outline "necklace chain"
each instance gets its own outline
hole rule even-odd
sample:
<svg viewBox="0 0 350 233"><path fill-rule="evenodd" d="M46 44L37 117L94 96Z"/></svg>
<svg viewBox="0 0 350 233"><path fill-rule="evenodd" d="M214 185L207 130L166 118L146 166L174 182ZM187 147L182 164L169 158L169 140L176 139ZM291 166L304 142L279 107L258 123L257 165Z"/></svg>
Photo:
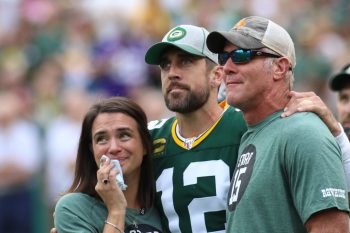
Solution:
<svg viewBox="0 0 350 233"><path fill-rule="evenodd" d="M204 131L198 135L193 137L188 138L182 137L180 133L179 124L176 125L176 133L181 140L184 141L184 147L185 145L187 149L191 149L193 145L194 142L208 131L221 117L225 111L224 109L218 117L216 121Z"/></svg>
<svg viewBox="0 0 350 233"><path fill-rule="evenodd" d="M135 228L138 228L138 224L135 218L135 216L132 212L128 212L127 210L126 214L126 218L127 222L129 222L133 225L134 225ZM145 208L140 208L137 215L144 215L145 213Z"/></svg>

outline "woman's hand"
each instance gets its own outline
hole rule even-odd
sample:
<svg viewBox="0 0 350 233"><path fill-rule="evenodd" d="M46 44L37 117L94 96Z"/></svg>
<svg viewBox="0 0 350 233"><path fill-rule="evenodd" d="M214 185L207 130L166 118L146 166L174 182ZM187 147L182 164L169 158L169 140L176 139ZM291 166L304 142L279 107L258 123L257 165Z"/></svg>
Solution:
<svg viewBox="0 0 350 233"><path fill-rule="evenodd" d="M116 182L116 176L118 171L113 169L114 164L110 162L109 157L102 165L100 169L97 172L97 183L95 189L105 204L108 210L109 214L125 214L127 203L124 195L122 191L119 187Z"/></svg>

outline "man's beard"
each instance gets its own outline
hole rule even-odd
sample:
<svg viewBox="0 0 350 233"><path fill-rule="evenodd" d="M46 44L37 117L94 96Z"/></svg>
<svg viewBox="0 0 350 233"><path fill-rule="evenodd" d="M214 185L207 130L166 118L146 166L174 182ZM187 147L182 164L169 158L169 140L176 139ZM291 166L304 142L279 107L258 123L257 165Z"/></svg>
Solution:
<svg viewBox="0 0 350 233"><path fill-rule="evenodd" d="M189 91L185 94L178 94L180 93L173 94L169 94L165 96L165 102L168 109L174 112L184 113L188 113L193 112L197 110L203 106L208 100L209 96L210 93L209 88L204 88L204 90L193 92L194 91Z"/></svg>

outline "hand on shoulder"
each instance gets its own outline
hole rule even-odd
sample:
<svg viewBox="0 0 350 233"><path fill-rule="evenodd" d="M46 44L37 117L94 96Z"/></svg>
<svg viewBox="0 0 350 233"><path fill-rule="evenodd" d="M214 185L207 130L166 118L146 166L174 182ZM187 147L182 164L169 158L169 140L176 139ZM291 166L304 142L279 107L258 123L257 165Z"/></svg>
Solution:
<svg viewBox="0 0 350 233"><path fill-rule="evenodd" d="M322 100L322 99L313 92L300 92L290 91L289 94L290 100L284 109L283 113L281 115L282 118L287 117L297 112L313 112L318 115L327 126L333 135L333 136L337 136L341 133L341 129L337 121L334 116L330 110Z"/></svg>

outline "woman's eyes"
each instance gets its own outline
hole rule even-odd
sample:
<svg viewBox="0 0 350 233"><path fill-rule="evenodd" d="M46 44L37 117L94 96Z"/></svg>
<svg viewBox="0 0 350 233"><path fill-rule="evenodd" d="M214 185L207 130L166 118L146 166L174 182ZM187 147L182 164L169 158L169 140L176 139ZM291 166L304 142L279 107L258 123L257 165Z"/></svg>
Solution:
<svg viewBox="0 0 350 233"><path fill-rule="evenodd" d="M122 141L126 141L130 139L131 138L131 134L126 132L122 132L115 136L118 138L118 139ZM100 137L96 137L95 142L97 144L104 144L108 142L109 140L109 138L105 136L98 136Z"/></svg>
<svg viewBox="0 0 350 233"><path fill-rule="evenodd" d="M107 142L107 138L105 137L100 136L96 138L95 142L98 144L102 144Z"/></svg>
<svg viewBox="0 0 350 233"><path fill-rule="evenodd" d="M121 140L127 140L131 138L131 135L128 133L121 133L119 137Z"/></svg>

